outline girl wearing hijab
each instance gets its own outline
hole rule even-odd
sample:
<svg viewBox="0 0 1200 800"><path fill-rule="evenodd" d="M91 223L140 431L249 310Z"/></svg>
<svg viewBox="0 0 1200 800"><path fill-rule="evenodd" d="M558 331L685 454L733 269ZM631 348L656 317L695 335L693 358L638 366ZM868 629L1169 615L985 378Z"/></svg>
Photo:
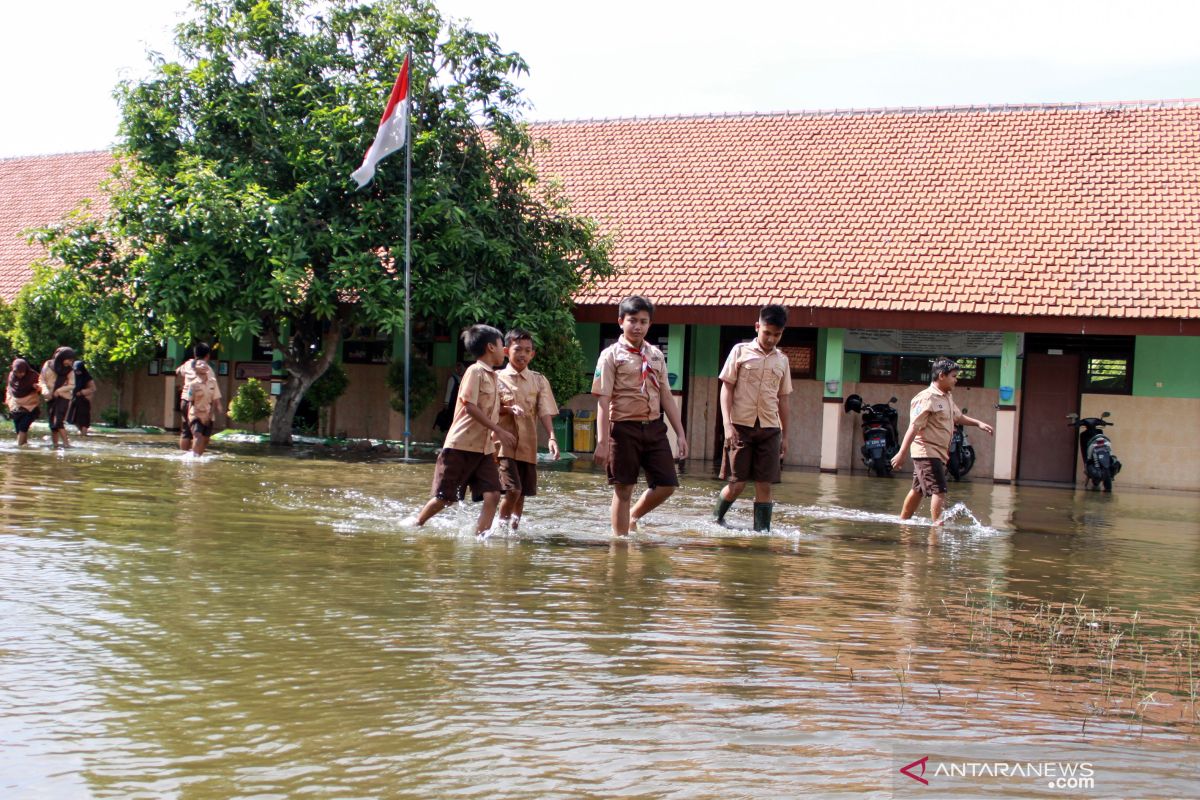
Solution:
<svg viewBox="0 0 1200 800"><path fill-rule="evenodd" d="M82 360L76 360L73 366L75 382L74 396L67 417L67 422L76 426L82 436L88 436L91 424L92 398L96 391L96 384Z"/></svg>
<svg viewBox="0 0 1200 800"><path fill-rule="evenodd" d="M75 377L74 368L75 354L72 348L63 346L57 349L52 358L44 363L41 370L42 395L46 399L48 407L48 419L53 445L57 446L60 439L64 448L69 446L65 425L75 388Z"/></svg>
<svg viewBox="0 0 1200 800"><path fill-rule="evenodd" d="M38 388L38 375L25 358L16 358L12 363L7 383L6 400L16 431L18 445L26 445L28 440L28 432L31 425L40 415L40 404L41 398Z"/></svg>

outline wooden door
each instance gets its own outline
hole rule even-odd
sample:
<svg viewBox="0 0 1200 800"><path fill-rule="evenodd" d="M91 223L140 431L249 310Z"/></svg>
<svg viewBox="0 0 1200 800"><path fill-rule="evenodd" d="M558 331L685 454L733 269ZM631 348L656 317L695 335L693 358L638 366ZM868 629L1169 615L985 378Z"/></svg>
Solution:
<svg viewBox="0 0 1200 800"><path fill-rule="evenodd" d="M1080 406L1079 378L1080 356L1076 354L1055 355L1026 353L1022 391L1018 476L1020 480L1074 483L1075 470L1076 431L1068 426L1067 413L1078 413Z"/></svg>

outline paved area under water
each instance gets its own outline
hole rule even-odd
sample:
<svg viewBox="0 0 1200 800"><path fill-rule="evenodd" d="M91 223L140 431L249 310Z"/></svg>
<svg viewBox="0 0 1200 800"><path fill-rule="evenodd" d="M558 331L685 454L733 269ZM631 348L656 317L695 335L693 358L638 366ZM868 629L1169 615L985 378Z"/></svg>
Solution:
<svg viewBox="0 0 1200 800"><path fill-rule="evenodd" d="M694 462L681 490L627 543L607 536L608 487L585 463L545 472L520 534L473 539L474 507L451 510L421 530L400 525L426 498L433 466L226 445L200 460L180 455L167 437L98 435L67 452L16 448L10 433L0 439L0 791L3 797L503 797L1084 796L1185 797L1200 787L1200 496L1123 490L1108 494L967 482L950 486L956 517L938 534L924 520L902 525L896 516L906 481L787 472L769 537L749 532L749 502L735 504L731 531L707 521L717 484ZM1092 770L1089 785L1062 780L1082 765Z"/></svg>

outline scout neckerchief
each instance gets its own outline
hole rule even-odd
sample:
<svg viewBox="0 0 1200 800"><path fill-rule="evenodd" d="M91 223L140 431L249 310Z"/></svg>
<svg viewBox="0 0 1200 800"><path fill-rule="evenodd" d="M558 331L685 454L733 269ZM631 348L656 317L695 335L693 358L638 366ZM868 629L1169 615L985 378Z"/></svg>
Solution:
<svg viewBox="0 0 1200 800"><path fill-rule="evenodd" d="M656 389L660 389L659 379L651 367L646 351L644 341L641 348L636 348L626 344L625 349L629 352L640 356L641 360L641 393L647 394L647 390L646 386L647 378L651 381Z"/></svg>

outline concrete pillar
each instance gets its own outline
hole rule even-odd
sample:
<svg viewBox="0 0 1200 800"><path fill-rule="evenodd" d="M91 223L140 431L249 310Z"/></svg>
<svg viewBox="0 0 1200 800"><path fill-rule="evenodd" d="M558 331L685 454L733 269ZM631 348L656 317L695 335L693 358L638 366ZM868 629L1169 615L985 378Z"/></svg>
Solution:
<svg viewBox="0 0 1200 800"><path fill-rule="evenodd" d="M1016 394L1018 335L1014 333L1004 333L1000 371L999 402L997 408L995 439L995 456L993 478L998 483L1010 483L1015 479L1018 438Z"/></svg>
<svg viewBox="0 0 1200 800"><path fill-rule="evenodd" d="M822 363L823 397L822 432L820 466L821 472L836 473L838 465L838 447L841 421L843 410L843 369L845 328L830 328L825 333Z"/></svg>

